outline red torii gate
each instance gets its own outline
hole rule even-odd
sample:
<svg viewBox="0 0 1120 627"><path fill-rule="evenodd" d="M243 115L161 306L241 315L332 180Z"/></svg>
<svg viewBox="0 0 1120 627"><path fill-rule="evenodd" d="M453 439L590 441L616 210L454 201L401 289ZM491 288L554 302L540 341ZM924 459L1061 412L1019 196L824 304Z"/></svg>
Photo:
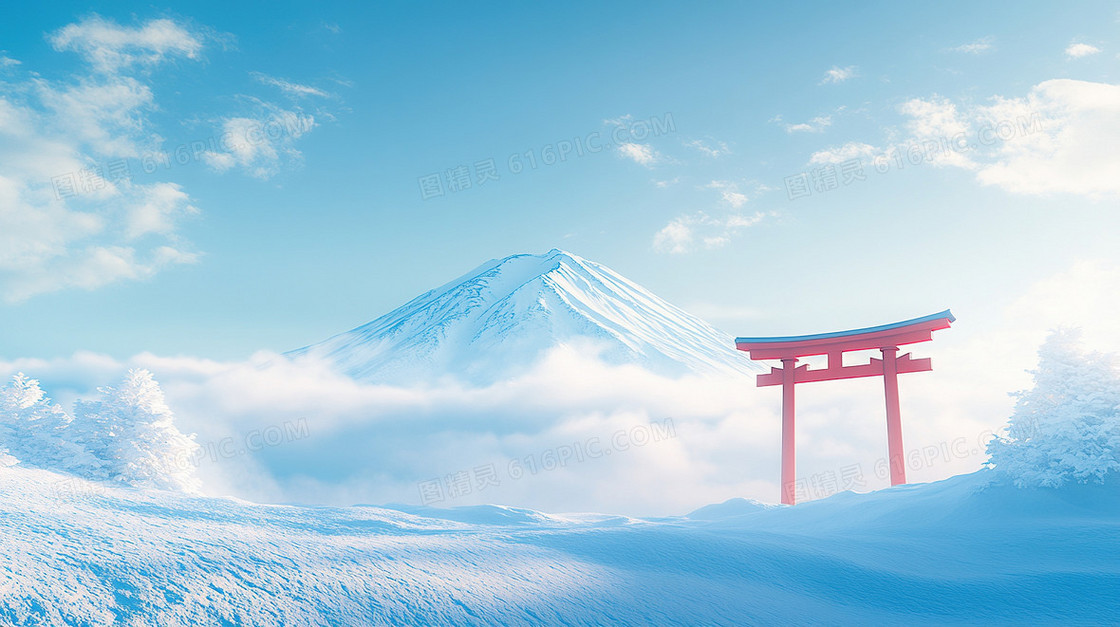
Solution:
<svg viewBox="0 0 1120 627"><path fill-rule="evenodd" d="M878 376L884 376L890 475L892 486L906 483L897 378L898 374L933 370L930 358L912 359L909 353L897 357L898 346L932 340L932 332L950 327L955 318L949 310L902 322L853 330L802 336L735 338L737 349L747 351L752 360L782 360L782 368L771 367L771 373L757 375L757 387L783 385L782 466L781 476L782 504L795 504L795 444L794 429L795 399L794 388L797 383ZM843 366L843 352L879 349L883 359L872 358L868 364ZM808 364L796 366L799 357L827 355L827 368L809 369Z"/></svg>

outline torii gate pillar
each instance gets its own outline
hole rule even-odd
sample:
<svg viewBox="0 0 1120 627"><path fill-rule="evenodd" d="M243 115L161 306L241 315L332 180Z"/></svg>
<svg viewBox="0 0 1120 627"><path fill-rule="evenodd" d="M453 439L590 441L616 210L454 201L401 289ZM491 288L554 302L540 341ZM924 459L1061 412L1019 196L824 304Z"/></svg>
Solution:
<svg viewBox="0 0 1120 627"><path fill-rule="evenodd" d="M795 370L797 359L782 359L783 386L782 407L782 454L781 465L782 503L794 504L794 489L796 478L795 445Z"/></svg>
<svg viewBox="0 0 1120 627"><path fill-rule="evenodd" d="M906 484L905 457L902 434L897 374L932 370L931 359L912 359L909 353L898 356L898 346L932 340L932 331L948 328L956 320L948 309L940 313L897 323L847 331L803 336L757 338L736 338L736 348L749 352L751 359L759 360L776 359L781 361L782 369L772 368L770 373L757 375L757 387L782 385L782 436L781 495L783 503L793 505L796 500L795 421L795 387L796 383L876 376L883 376L887 419L888 457L892 485ZM883 359L872 358L868 364L843 366L843 353L868 349L879 349ZM799 357L827 354L827 367L809 370L808 365L796 366Z"/></svg>
<svg viewBox="0 0 1120 627"><path fill-rule="evenodd" d="M906 484L904 450L903 446L898 385L896 356L899 349L895 346L880 348L883 358L883 371L886 407L888 446L888 457L890 472L891 485Z"/></svg>

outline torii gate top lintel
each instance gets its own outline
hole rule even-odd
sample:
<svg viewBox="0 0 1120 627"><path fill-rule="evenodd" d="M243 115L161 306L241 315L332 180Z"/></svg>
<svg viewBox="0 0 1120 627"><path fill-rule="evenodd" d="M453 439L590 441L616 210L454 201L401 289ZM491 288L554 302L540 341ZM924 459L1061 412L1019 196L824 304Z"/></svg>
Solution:
<svg viewBox="0 0 1120 627"><path fill-rule="evenodd" d="M851 330L807 335L780 337L739 337L735 339L737 349L750 352L750 358L756 360L792 358L828 354L837 351L849 351L881 348L890 345L897 346L932 340L932 331L948 328L956 320L949 309L938 313L900 322Z"/></svg>

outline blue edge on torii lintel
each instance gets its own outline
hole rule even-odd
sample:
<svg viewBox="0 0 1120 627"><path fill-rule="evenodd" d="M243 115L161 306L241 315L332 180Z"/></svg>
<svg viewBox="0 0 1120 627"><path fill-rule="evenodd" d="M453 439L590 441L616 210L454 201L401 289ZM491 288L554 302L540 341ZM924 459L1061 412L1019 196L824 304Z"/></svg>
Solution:
<svg viewBox="0 0 1120 627"><path fill-rule="evenodd" d="M915 324L947 318L950 323L956 320L949 309L942 312L904 321L864 328L850 330L808 335L776 337L735 337L736 344L743 343L776 343L823 339L845 336L867 334L899 328Z"/></svg>

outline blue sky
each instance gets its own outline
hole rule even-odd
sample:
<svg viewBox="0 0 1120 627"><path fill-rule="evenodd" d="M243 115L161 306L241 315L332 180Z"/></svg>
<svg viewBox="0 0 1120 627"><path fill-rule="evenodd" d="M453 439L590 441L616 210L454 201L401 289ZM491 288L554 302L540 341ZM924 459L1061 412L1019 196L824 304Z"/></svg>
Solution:
<svg viewBox="0 0 1120 627"><path fill-rule="evenodd" d="M65 407L139 366L156 374L181 427L206 445L306 419L309 437L199 468L209 492L267 501L351 503L417 502L417 482L672 418L679 434L662 445L518 482L450 504L503 502L545 509L676 513L733 496L774 499L780 426L778 397L748 381L671 380L613 369L567 346L519 378L491 388L423 390L367 385L275 356L360 325L492 258L559 247L606 265L735 336L790 335L883 324L952 308L958 322L914 352L934 359L934 372L904 380L905 445L920 451L965 450L912 468L911 482L973 471L985 461L984 444L1012 411L1009 391L1028 387L1036 347L1055 324L1082 325L1090 347L1120 351L1120 245L1120 83L1120 10L1110 3L769 6L620 3L564 6L338 5L334 4L16 5L0 26L0 373L27 372ZM885 449L880 382L863 379L799 390L800 477L824 476L863 464L868 489L887 485L871 473Z"/></svg>
<svg viewBox="0 0 1120 627"><path fill-rule="evenodd" d="M1118 264L1118 60L1120 23L1115 4L1092 2L1070 6L1032 3L759 7L736 3L525 6L225 3L14 6L0 26L0 203L0 356L54 358L86 350L122 358L144 351L236 360L259 349L290 350L358 325L494 257L559 247L599 261L735 335L783 334L865 326L953 308L967 333L985 334L1036 281L1084 263ZM610 147L545 165L563 143L594 136ZM472 187L450 192L446 173L466 165ZM421 181L440 174L443 193L424 199ZM500 178L477 184L478 164L490 160ZM790 198L800 174L823 188ZM969 151L936 151L920 147L959 139ZM538 163L515 174L510 160Z"/></svg>

